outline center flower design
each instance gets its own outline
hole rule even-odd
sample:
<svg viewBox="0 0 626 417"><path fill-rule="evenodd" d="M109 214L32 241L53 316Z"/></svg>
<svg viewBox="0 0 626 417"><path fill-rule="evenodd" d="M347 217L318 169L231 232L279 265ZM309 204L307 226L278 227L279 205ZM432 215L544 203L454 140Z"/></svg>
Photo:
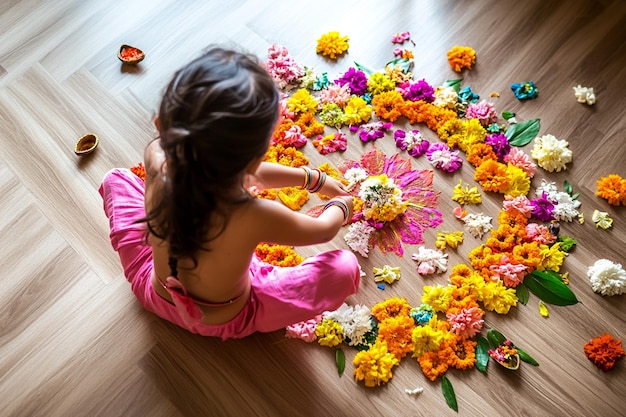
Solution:
<svg viewBox="0 0 626 417"><path fill-rule="evenodd" d="M409 205L408 201L403 201L402 196L402 191L395 182L385 174L370 177L362 182L358 195L364 201L362 212L365 219L377 222L387 222L392 221L399 215L404 213Z"/></svg>

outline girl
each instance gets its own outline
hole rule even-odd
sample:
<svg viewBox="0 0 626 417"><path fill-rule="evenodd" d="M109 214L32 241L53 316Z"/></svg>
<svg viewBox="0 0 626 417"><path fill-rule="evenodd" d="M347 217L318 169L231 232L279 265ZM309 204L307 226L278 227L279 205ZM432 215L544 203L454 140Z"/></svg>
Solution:
<svg viewBox="0 0 626 417"><path fill-rule="evenodd" d="M107 173L99 189L110 224L112 246L119 254L124 271L138 300L146 309L194 333L226 339L244 337L254 332L270 332L339 307L347 297L358 290L360 270L354 253L346 250L324 251L295 267L281 268L261 262L253 253L260 242L298 246L329 242L352 215L352 198L339 182L316 170L289 167L263 162L279 112L279 94L271 78L253 57L233 51L215 48L196 59L176 73L165 91L155 122L159 135L145 150L146 184L127 169L115 169ZM318 218L295 212L278 203L252 197L247 190L253 186L261 189L298 186L333 197Z"/></svg>

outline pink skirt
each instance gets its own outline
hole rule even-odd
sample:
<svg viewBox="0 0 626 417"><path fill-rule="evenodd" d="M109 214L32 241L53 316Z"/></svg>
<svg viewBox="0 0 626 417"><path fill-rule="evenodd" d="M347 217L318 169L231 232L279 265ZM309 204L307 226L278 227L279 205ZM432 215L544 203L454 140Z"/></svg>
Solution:
<svg viewBox="0 0 626 417"><path fill-rule="evenodd" d="M229 322L218 325L207 325L200 322L190 323L182 318L175 306L157 294L153 288L151 278L153 267L152 249L146 242L146 224L134 222L145 216L144 201L144 182L128 169L113 169L106 174L99 190L103 200L105 213L110 221L110 238L114 250L118 252L124 272L134 294L144 308L169 321L196 334L219 337L225 340L231 338L241 338L256 332L271 332L301 321L310 319L323 312L337 309L349 296L357 291L360 280L360 272L356 256L348 250L336 250L324 252L307 259L300 265L293 267L278 267L263 262L254 255L250 265L251 281L250 298L241 312Z"/></svg>

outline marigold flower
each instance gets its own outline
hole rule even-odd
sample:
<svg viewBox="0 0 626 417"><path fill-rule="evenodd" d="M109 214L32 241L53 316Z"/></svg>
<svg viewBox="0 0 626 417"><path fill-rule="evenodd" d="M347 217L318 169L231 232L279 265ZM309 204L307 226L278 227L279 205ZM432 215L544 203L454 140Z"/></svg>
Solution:
<svg viewBox="0 0 626 417"><path fill-rule="evenodd" d="M514 147L504 156L504 162L514 165L523 169L527 174L529 178L533 178L537 167L532 161L531 157L518 148Z"/></svg>
<svg viewBox="0 0 626 417"><path fill-rule="evenodd" d="M378 386L389 381L392 376L392 370L393 366L398 365L399 362L395 355L389 352L386 342L377 341L374 345L371 345L369 349L358 352L355 356L353 361L354 369L354 374L356 382L364 381L366 387L371 387Z"/></svg>
<svg viewBox="0 0 626 417"><path fill-rule="evenodd" d="M340 324L334 320L324 319L316 326L315 333L318 338L318 343L322 346L333 347L338 345L343 342L343 330Z"/></svg>
<svg viewBox="0 0 626 417"><path fill-rule="evenodd" d="M590 360L600 369L606 372L614 368L618 360L625 356L626 354L623 349L621 339L617 339L610 334L606 333L598 337L592 339L583 346L586 357Z"/></svg>
<svg viewBox="0 0 626 417"><path fill-rule="evenodd" d="M433 307L434 310L440 312L444 312L448 309L452 299L451 293L454 288L453 286L448 286L444 287L440 285L433 286L423 286L423 294L421 300L421 304L427 304Z"/></svg>
<svg viewBox="0 0 626 417"><path fill-rule="evenodd" d="M453 191L453 195L451 199L462 205L467 204L479 204L483 201L481 195L476 186L471 187L466 183L464 187L461 179L458 184L454 187Z"/></svg>
<svg viewBox="0 0 626 417"><path fill-rule="evenodd" d="M412 332L415 326L413 318L408 316L389 317L378 324L378 332L377 341L383 341L387 343L388 351L393 354L399 360L403 358L408 353L413 351Z"/></svg>
<svg viewBox="0 0 626 417"><path fill-rule="evenodd" d="M626 205L626 179L616 174L610 174L606 177L602 177L596 182L597 186L597 190L596 194L597 196L607 200L609 204L615 206Z"/></svg>
<svg viewBox="0 0 626 417"><path fill-rule="evenodd" d="M447 121L442 125L441 125L437 131L439 138L443 141L450 147L458 146L461 139L465 133L465 130L463 121L457 118L454 118Z"/></svg>
<svg viewBox="0 0 626 417"><path fill-rule="evenodd" d="M463 68L472 69L472 65L476 62L476 53L474 49L470 47L464 46L455 46L447 52L448 61L451 66L455 72L461 72Z"/></svg>
<svg viewBox="0 0 626 417"><path fill-rule="evenodd" d="M287 101L287 109L297 115L303 113L313 113L317 112L319 103L311 94L307 89L298 89Z"/></svg>
<svg viewBox="0 0 626 417"><path fill-rule="evenodd" d="M349 125L355 125L368 122L370 120L372 113L372 109L362 97L356 96L352 96L346 105L344 109L344 116L343 123Z"/></svg>
<svg viewBox="0 0 626 417"><path fill-rule="evenodd" d="M508 256L504 255L500 260L500 264L496 265L491 265L490 269L494 271L494 278L501 280L507 287L516 287L523 282L526 273L527 267L521 264L515 264L511 262Z"/></svg>
<svg viewBox="0 0 626 417"><path fill-rule="evenodd" d="M322 35L317 41L316 52L335 60L339 56L344 54L349 48L349 36L342 36L336 31L331 31Z"/></svg>
<svg viewBox="0 0 626 417"><path fill-rule="evenodd" d="M484 143L486 139L487 132L477 119L463 120L463 133L459 139L458 145L461 150L467 153L470 148L476 144Z"/></svg>
<svg viewBox="0 0 626 417"><path fill-rule="evenodd" d="M316 119L313 113L301 113L297 119L295 120L295 124L300 127L303 135L307 138L311 138L317 135L323 134L325 129L324 124Z"/></svg>
<svg viewBox="0 0 626 417"><path fill-rule="evenodd" d="M466 156L469 163L476 167L480 166L484 162L487 160L497 161L497 156L493 150L491 146L485 143L476 143L468 148Z"/></svg>
<svg viewBox="0 0 626 417"><path fill-rule="evenodd" d="M412 334L413 347L414 351L413 356L419 358L425 353L439 350L442 344L445 340L445 332L433 326L433 325L437 320L434 316L430 321L428 325L414 327Z"/></svg>
<svg viewBox="0 0 626 417"><path fill-rule="evenodd" d="M265 243L260 243L255 249L255 253L263 262L282 267L290 267L298 265L304 261L303 257L296 253L292 247L283 245L273 245Z"/></svg>
<svg viewBox="0 0 626 417"><path fill-rule="evenodd" d="M542 258L540 264L538 264L536 269L540 271L546 270L550 270L558 272L564 260L567 255L568 254L560 249L560 242L557 242L550 246L546 245L540 245L540 254Z"/></svg>
<svg viewBox="0 0 626 417"><path fill-rule="evenodd" d="M452 344L452 348L454 353L452 357L451 366L460 370L466 370L474 368L476 361L475 349L477 344L476 341L464 339L461 337L457 337L455 343Z"/></svg>
<svg viewBox="0 0 626 417"><path fill-rule="evenodd" d="M309 199L309 193L307 190L296 187L284 187L279 190L277 194L278 197L284 205L291 209L295 211L300 210Z"/></svg>
<svg viewBox="0 0 626 417"><path fill-rule="evenodd" d="M510 179L507 175L507 166L494 160L488 159L476 168L474 175L474 180L478 182L487 191L503 193L509 186Z"/></svg>
<svg viewBox="0 0 626 417"><path fill-rule="evenodd" d="M368 87L368 91L372 97L384 92L391 91L395 91L396 83L385 75L379 72L377 72L370 75L367 82Z"/></svg>
<svg viewBox="0 0 626 417"><path fill-rule="evenodd" d="M298 167L308 164L309 160L303 153L293 147L285 147L282 145L270 145L265 157L265 161L277 163L287 166Z"/></svg>
<svg viewBox="0 0 626 417"><path fill-rule="evenodd" d="M481 290L482 295L481 300L486 310L493 311L499 314L507 314L512 306L516 306L518 301L516 294L515 289L506 287L501 281L492 281L486 283L484 287Z"/></svg>
<svg viewBox="0 0 626 417"><path fill-rule="evenodd" d="M278 192L278 190L276 189L269 189L259 190L255 188L257 187L251 187L249 190L250 193L257 198L260 198L270 200L276 200Z"/></svg>
<svg viewBox="0 0 626 417"><path fill-rule="evenodd" d="M437 233L436 244L435 243L436 248L442 251L449 247L456 249L459 244L463 242L463 231L454 231L456 232L442 233Z"/></svg>
<svg viewBox="0 0 626 417"><path fill-rule="evenodd" d="M139 162L138 164L130 168L130 171L142 180L145 181L146 175L145 167L143 163Z"/></svg>
<svg viewBox="0 0 626 417"><path fill-rule="evenodd" d="M392 297L385 300L376 304L372 308L372 315L380 322L390 317L404 316L408 316L411 309L411 307L405 298L396 297Z"/></svg>
<svg viewBox="0 0 626 417"><path fill-rule="evenodd" d="M503 193L512 197L516 197L522 195L527 195L530 190L530 179L527 174L523 169L511 164L507 164L506 169L506 173L508 180L508 186Z"/></svg>
<svg viewBox="0 0 626 417"><path fill-rule="evenodd" d="M302 133L301 127L297 125L290 119L285 118L276 128L272 136L271 144L276 145L280 144L286 147L292 146L299 149L307 143L307 138Z"/></svg>
<svg viewBox="0 0 626 417"><path fill-rule="evenodd" d="M336 104L332 103L325 103L319 113L320 120L326 125L339 129L343 125L345 117L343 110Z"/></svg>
<svg viewBox="0 0 626 417"><path fill-rule="evenodd" d="M542 260L540 245L536 242L522 242L514 247L511 255L511 259L513 263L518 264L523 264L528 268L527 272L529 273L535 270Z"/></svg>
<svg viewBox="0 0 626 417"><path fill-rule="evenodd" d="M402 96L398 91L393 90L391 91L384 91L374 96L372 100L372 106L376 115L381 119L393 122L397 120L402 114L400 110L405 102Z"/></svg>
<svg viewBox="0 0 626 417"><path fill-rule="evenodd" d="M454 352L448 345L446 347L435 352L428 352L418 358L418 361L425 376L432 381L434 381L441 375L445 374L452 362L454 362Z"/></svg>

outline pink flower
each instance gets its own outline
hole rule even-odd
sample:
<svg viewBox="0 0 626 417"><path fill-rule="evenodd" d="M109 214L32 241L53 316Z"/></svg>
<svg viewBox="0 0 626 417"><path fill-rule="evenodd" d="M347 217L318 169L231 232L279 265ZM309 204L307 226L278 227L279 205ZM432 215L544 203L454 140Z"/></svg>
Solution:
<svg viewBox="0 0 626 417"><path fill-rule="evenodd" d="M291 338L296 338L301 339L309 343L314 341L318 338L315 333L315 329L323 317L321 315L317 315L315 318L290 325L286 327L286 337Z"/></svg>
<svg viewBox="0 0 626 417"><path fill-rule="evenodd" d="M465 117L468 119L478 119L483 126L487 126L497 121L497 113L493 104L483 99L480 103L471 103L467 106L466 111Z"/></svg>
<svg viewBox="0 0 626 417"><path fill-rule="evenodd" d="M427 157L434 167L448 173L454 172L460 168L462 164L462 160L459 156L459 152L451 150L448 145L442 142L431 144L427 152Z"/></svg>
<svg viewBox="0 0 626 417"><path fill-rule="evenodd" d="M500 260L500 265L491 265L490 269L495 272L493 278L495 279L502 280L506 287L515 287L523 282L527 266L520 264L512 264L507 256L505 254Z"/></svg>
<svg viewBox="0 0 626 417"><path fill-rule="evenodd" d="M302 66L296 62L294 58L288 54L288 50L283 46L273 44L268 49L268 60L265 65L267 70L277 84L279 88L284 88L289 84L293 83L304 75L304 70Z"/></svg>
<svg viewBox="0 0 626 417"><path fill-rule="evenodd" d="M528 155L524 153L521 149L513 147L505 157L504 156L504 161L520 168L526 172L529 178L533 178L534 177L537 166L536 164L532 162L532 158Z"/></svg>
<svg viewBox="0 0 626 417"><path fill-rule="evenodd" d="M349 84L338 85L336 84L330 84L327 89L323 89L320 93L319 100L324 104L329 103L333 103L343 108L349 100L351 96Z"/></svg>
<svg viewBox="0 0 626 417"><path fill-rule="evenodd" d="M300 148L304 146L308 141L306 137L301 133L301 128L297 125L292 125L286 132L285 130L283 145L288 146L292 146L296 148Z"/></svg>
<svg viewBox="0 0 626 417"><path fill-rule="evenodd" d="M535 223L530 223L526 225L527 240L534 241L540 244L544 244L548 245L553 243L557 238L552 234L547 226L542 225Z"/></svg>
<svg viewBox="0 0 626 417"><path fill-rule="evenodd" d="M397 44L401 44L410 39L410 32L408 31L404 31L406 32L397 33L391 37L391 42Z"/></svg>
<svg viewBox="0 0 626 417"><path fill-rule="evenodd" d="M467 339L474 337L482 328L484 321L482 318L484 313L480 308L476 307L462 309L457 313L448 312L446 315L451 325L451 330L456 334Z"/></svg>
<svg viewBox="0 0 626 417"><path fill-rule="evenodd" d="M435 272L435 270L434 266L427 262L422 262L418 264L417 272L421 275L427 275L431 274Z"/></svg>
<svg viewBox="0 0 626 417"><path fill-rule="evenodd" d="M530 218L533 210L533 206L525 195L521 195L516 197L506 196L503 202L503 206L504 210L509 212L513 211L517 211L525 216L525 217Z"/></svg>

